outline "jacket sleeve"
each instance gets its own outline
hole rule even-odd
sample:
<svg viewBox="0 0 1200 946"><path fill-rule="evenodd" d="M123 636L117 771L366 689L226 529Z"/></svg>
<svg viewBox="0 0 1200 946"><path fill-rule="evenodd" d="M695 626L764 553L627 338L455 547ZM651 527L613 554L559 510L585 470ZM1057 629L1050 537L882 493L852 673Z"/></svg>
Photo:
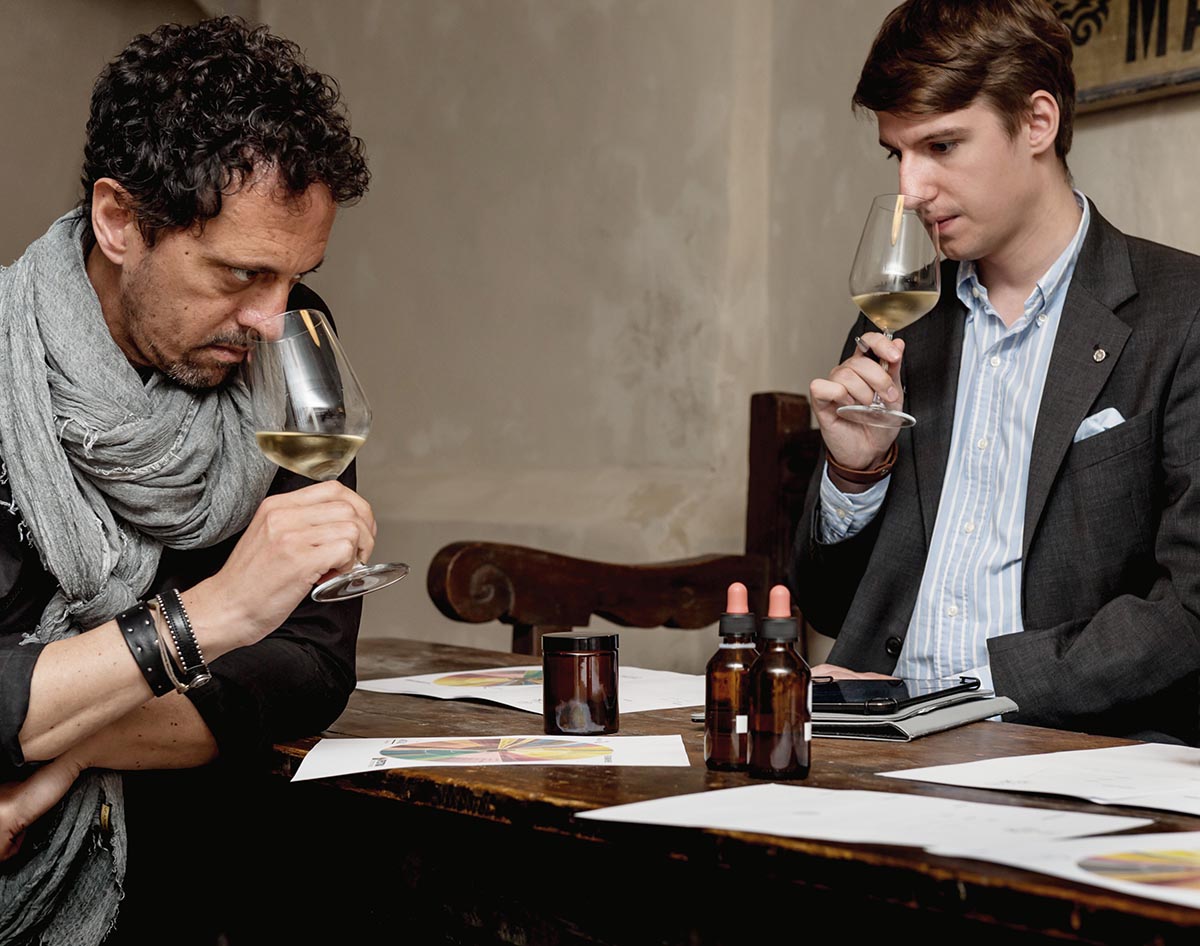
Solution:
<svg viewBox="0 0 1200 946"><path fill-rule="evenodd" d="M1021 708L1014 721L1115 734L1146 732L1166 733L1193 743L1197 737L1200 706L1200 458L1200 313L1195 313L1183 339L1179 357L1159 407L1148 419L1161 425L1161 439L1143 446L1150 453L1144 467L1135 448L1110 458L1120 471L1097 472L1098 464L1073 474L1068 503L1101 520L1090 524L1094 532L1073 538L1097 546L1119 543L1114 532L1136 537L1145 550L1123 563L1122 581L1127 591L1095 604L1086 619L1063 622L989 640L988 644L996 691L1013 698ZM1064 570L1071 564L1039 561L1037 571L1050 585L1038 593L1081 598L1091 589L1062 587ZM1103 479L1121 475L1127 478L1116 483Z"/></svg>
<svg viewBox="0 0 1200 946"><path fill-rule="evenodd" d="M838 635L872 553L887 502L874 518L852 537L836 543L822 543L818 541L820 526L820 486L825 464L825 449L822 443L814 472L807 489L804 508L793 544L789 581L794 598L808 623L823 635L834 637ZM841 354L841 360L848 358L855 347L854 336L877 330L860 315L849 332Z"/></svg>

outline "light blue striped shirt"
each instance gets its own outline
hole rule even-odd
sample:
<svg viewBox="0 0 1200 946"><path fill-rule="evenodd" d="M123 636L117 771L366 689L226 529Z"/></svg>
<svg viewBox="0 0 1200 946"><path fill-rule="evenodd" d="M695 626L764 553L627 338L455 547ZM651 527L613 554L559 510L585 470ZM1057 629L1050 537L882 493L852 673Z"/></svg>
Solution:
<svg viewBox="0 0 1200 946"><path fill-rule="evenodd" d="M1021 588L1023 525L1033 438L1047 371L1067 292L1090 220L1087 200L1076 191L1083 217L1072 241L1040 280L1024 305L1024 314L1009 328L992 307L972 261L959 263L956 293L967 309L950 453L929 554L905 642L894 672L909 679L942 679L969 672L984 676L984 686L991 685L986 639L1023 630ZM844 494L831 483L827 471L822 480L820 540L834 543L855 534L877 514L887 490L888 479L859 494Z"/></svg>

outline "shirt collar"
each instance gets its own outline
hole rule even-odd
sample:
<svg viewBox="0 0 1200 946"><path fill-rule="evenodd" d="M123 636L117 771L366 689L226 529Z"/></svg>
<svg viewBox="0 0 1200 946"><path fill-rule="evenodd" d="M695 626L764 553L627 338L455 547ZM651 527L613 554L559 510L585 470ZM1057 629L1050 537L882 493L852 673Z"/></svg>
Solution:
<svg viewBox="0 0 1200 946"><path fill-rule="evenodd" d="M1033 291L1025 303L1025 310L1030 315L1052 308L1056 302L1058 294L1065 290L1069 283L1090 224L1090 208L1086 195L1074 188L1073 193L1082 212L1081 219L1074 236L1057 259L1036 283ZM964 260L959 263L955 290L959 299L967 308L969 321L987 299L987 289L979 282L976 264L974 260Z"/></svg>

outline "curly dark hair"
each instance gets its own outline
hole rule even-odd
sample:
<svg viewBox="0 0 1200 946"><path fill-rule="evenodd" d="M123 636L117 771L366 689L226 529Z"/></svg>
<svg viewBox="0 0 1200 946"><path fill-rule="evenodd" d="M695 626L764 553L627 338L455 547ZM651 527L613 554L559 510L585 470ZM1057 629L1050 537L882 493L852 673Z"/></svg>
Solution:
<svg viewBox="0 0 1200 946"><path fill-rule="evenodd" d="M190 25L169 24L137 37L102 71L93 90L82 174L83 195L80 205L83 218L85 254L95 243L91 220L93 184L104 177L115 179L130 195L141 236L152 247L161 231L202 225L221 211L223 194L238 190L262 167L271 167L289 193L296 196L316 182L328 187L336 204L354 203L366 192L369 181L362 140L352 135L336 81L307 67L297 44L271 34L266 26L251 28L238 18L221 17Z"/></svg>

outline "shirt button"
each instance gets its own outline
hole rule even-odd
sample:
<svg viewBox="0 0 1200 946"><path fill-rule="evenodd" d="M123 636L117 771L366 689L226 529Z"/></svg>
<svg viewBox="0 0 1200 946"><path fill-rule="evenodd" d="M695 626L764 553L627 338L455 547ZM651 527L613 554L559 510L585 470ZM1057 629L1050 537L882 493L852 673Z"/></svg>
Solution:
<svg viewBox="0 0 1200 946"><path fill-rule="evenodd" d="M1048 317L1044 312L1036 317L1036 321L1039 326L1043 325L1048 321Z"/></svg>
<svg viewBox="0 0 1200 946"><path fill-rule="evenodd" d="M902 639L894 636L887 638L885 645L885 650L888 656L895 658L900 655L902 647Z"/></svg>
<svg viewBox="0 0 1200 946"><path fill-rule="evenodd" d="M1001 363L1001 358L997 355L993 355L990 359L990 365L993 367L998 367Z"/></svg>
<svg viewBox="0 0 1200 946"><path fill-rule="evenodd" d="M975 524L972 522L968 522L963 526L963 531L968 534L972 534L975 530Z"/></svg>
<svg viewBox="0 0 1200 946"><path fill-rule="evenodd" d="M977 299L981 298L981 293L978 287L972 287L972 293L973 297Z"/></svg>
<svg viewBox="0 0 1200 946"><path fill-rule="evenodd" d="M846 510L839 508L835 511L839 519L844 519L847 514Z"/></svg>
<svg viewBox="0 0 1200 946"><path fill-rule="evenodd" d="M987 449L989 442L985 436L984 438L980 438L977 442L978 449L982 450Z"/></svg>
<svg viewBox="0 0 1200 946"><path fill-rule="evenodd" d="M946 612L947 616L951 617L955 617L958 613L958 608L954 605L952 605L947 608Z"/></svg>

